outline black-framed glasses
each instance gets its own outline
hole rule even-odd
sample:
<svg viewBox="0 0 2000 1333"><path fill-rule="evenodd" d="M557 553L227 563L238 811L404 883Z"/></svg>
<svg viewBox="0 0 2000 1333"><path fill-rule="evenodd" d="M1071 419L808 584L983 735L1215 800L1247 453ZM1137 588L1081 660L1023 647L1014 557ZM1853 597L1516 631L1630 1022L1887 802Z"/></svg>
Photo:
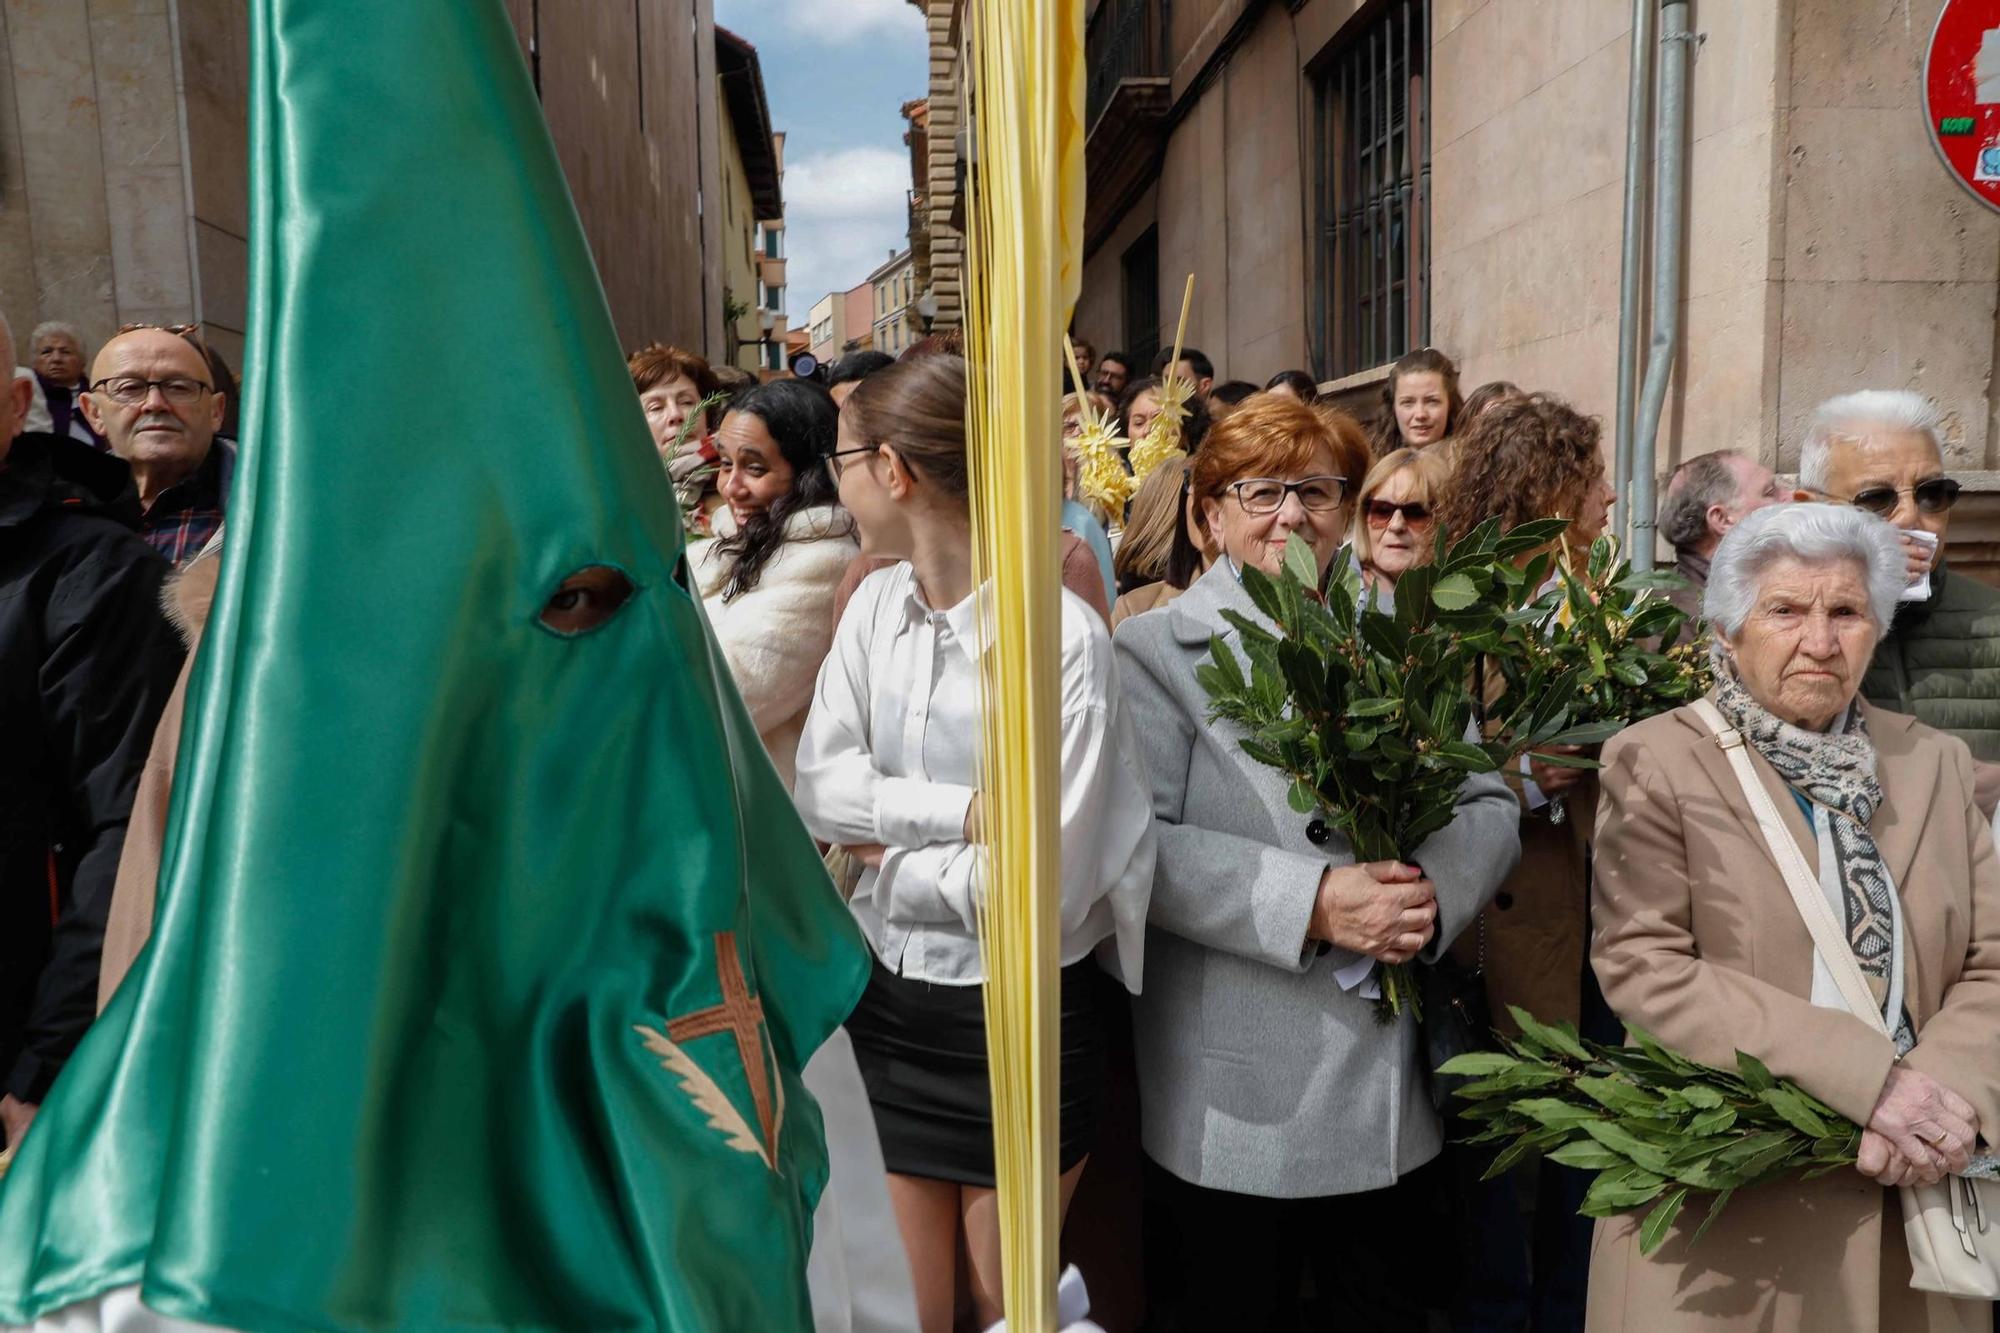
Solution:
<svg viewBox="0 0 2000 1333"><path fill-rule="evenodd" d="M1940 513L1948 510L1956 503L1962 488L1960 482L1948 477L1938 477L1921 482L1912 487L1901 488L1886 486L1870 487L1855 494L1847 501L1853 506L1878 515L1887 516L1896 509L1901 497L1906 494L1913 496L1918 507L1923 513Z"/></svg>
<svg viewBox="0 0 2000 1333"><path fill-rule="evenodd" d="M830 477L837 485L846 465L838 461L846 456L875 452L881 447L877 444L870 444L843 450L836 449L822 456L822 460Z"/></svg>
<svg viewBox="0 0 2000 1333"><path fill-rule="evenodd" d="M1290 483L1274 478L1250 478L1230 483L1229 487L1247 515L1264 515L1274 513L1282 507L1288 495L1296 495L1304 509L1311 512L1323 512L1339 509L1345 494L1346 478L1322 473Z"/></svg>
<svg viewBox="0 0 2000 1333"><path fill-rule="evenodd" d="M1366 519L1372 529L1386 529L1400 512L1409 528L1427 527L1433 516L1429 503L1419 501L1399 503L1371 498L1364 504Z"/></svg>
<svg viewBox="0 0 2000 1333"><path fill-rule="evenodd" d="M157 388L169 404L179 407L195 406L212 390L210 386L192 377L178 376L155 380L134 376L116 376L102 379L88 386L88 390L122 406L140 405L149 398L152 390Z"/></svg>

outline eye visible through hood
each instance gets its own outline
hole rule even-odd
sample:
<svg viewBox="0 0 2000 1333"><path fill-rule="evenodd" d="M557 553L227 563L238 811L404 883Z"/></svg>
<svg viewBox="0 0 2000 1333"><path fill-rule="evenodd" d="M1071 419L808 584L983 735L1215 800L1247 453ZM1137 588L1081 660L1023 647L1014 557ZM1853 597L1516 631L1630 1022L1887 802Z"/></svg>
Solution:
<svg viewBox="0 0 2000 1333"><path fill-rule="evenodd" d="M543 627L562 637L575 637L594 631L606 623L628 602L634 591L631 581L622 571L607 565L585 566L565 577L548 599L537 619Z"/></svg>

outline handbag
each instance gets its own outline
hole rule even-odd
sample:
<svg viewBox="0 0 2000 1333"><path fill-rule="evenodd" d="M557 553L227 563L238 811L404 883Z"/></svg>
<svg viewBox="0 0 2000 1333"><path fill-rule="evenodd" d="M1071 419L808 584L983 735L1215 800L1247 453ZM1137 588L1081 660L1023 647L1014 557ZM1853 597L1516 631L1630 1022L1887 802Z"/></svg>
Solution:
<svg viewBox="0 0 2000 1333"><path fill-rule="evenodd" d="M1455 1090L1474 1080L1471 1076L1439 1074L1438 1068L1460 1054L1495 1049L1491 1012L1484 979L1485 927L1482 913L1473 926L1479 933L1478 967L1468 968L1448 956L1414 968L1423 1018L1421 1030L1430 1101L1440 1116L1450 1118Z"/></svg>
<svg viewBox="0 0 2000 1333"><path fill-rule="evenodd" d="M1904 1186L1899 1189L1914 1289L1965 1299L2000 1300L2000 1181L1951 1176L1933 1185ZM1825 961L1848 1009L1887 1038L1893 1036L1826 898L1796 842L1783 823L1769 793L1752 766L1742 736L1727 723L1710 699L1701 699L1691 707L1714 734L1727 757L1821 958Z"/></svg>

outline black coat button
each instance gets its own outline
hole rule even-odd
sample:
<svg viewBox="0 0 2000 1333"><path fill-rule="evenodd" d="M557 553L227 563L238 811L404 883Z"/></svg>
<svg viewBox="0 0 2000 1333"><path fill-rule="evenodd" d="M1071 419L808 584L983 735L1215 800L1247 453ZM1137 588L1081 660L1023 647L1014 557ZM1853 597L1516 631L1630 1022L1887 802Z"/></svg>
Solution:
<svg viewBox="0 0 2000 1333"><path fill-rule="evenodd" d="M1309 841L1316 845L1323 845L1327 843L1330 833L1328 826L1323 819L1315 818L1307 825L1306 834Z"/></svg>
<svg viewBox="0 0 2000 1333"><path fill-rule="evenodd" d="M1511 909L1514 904L1514 897L1511 893L1503 891L1497 894L1494 901L1497 908L1503 911Z"/></svg>

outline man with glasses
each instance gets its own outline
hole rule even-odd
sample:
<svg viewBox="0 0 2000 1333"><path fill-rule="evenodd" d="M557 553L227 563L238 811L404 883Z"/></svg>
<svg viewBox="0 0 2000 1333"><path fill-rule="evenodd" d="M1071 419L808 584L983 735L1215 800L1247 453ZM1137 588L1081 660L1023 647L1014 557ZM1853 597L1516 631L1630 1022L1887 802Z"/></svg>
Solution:
<svg viewBox="0 0 2000 1333"><path fill-rule="evenodd" d="M124 329L99 352L82 405L87 421L130 466L144 511L139 534L176 567L192 559L222 525L235 463L234 446L215 440L226 410L225 398L214 386L206 356L193 340L194 329L141 326Z"/></svg>
<svg viewBox="0 0 2000 1333"><path fill-rule="evenodd" d="M1900 530L1912 582L1889 632L1880 640L1861 692L1874 705L1912 715L1967 742L1975 759L1978 796L1989 815L2000 800L2000 591L1968 576L1951 574L1943 560L1943 545L1960 484L1946 475L1940 433L1942 414L1932 401L1907 390L1865 390L1830 399L1815 410L1800 454L1797 499L1850 504L1881 516Z"/></svg>
<svg viewBox="0 0 2000 1333"><path fill-rule="evenodd" d="M166 564L132 533L139 513L127 468L85 443L52 433L22 431L33 383L17 372L0 398L0 1152L17 1143L94 1016L99 958L109 901L141 765L181 661L181 647L159 604ZM12 333L0 319L0 368L15 366Z"/></svg>

